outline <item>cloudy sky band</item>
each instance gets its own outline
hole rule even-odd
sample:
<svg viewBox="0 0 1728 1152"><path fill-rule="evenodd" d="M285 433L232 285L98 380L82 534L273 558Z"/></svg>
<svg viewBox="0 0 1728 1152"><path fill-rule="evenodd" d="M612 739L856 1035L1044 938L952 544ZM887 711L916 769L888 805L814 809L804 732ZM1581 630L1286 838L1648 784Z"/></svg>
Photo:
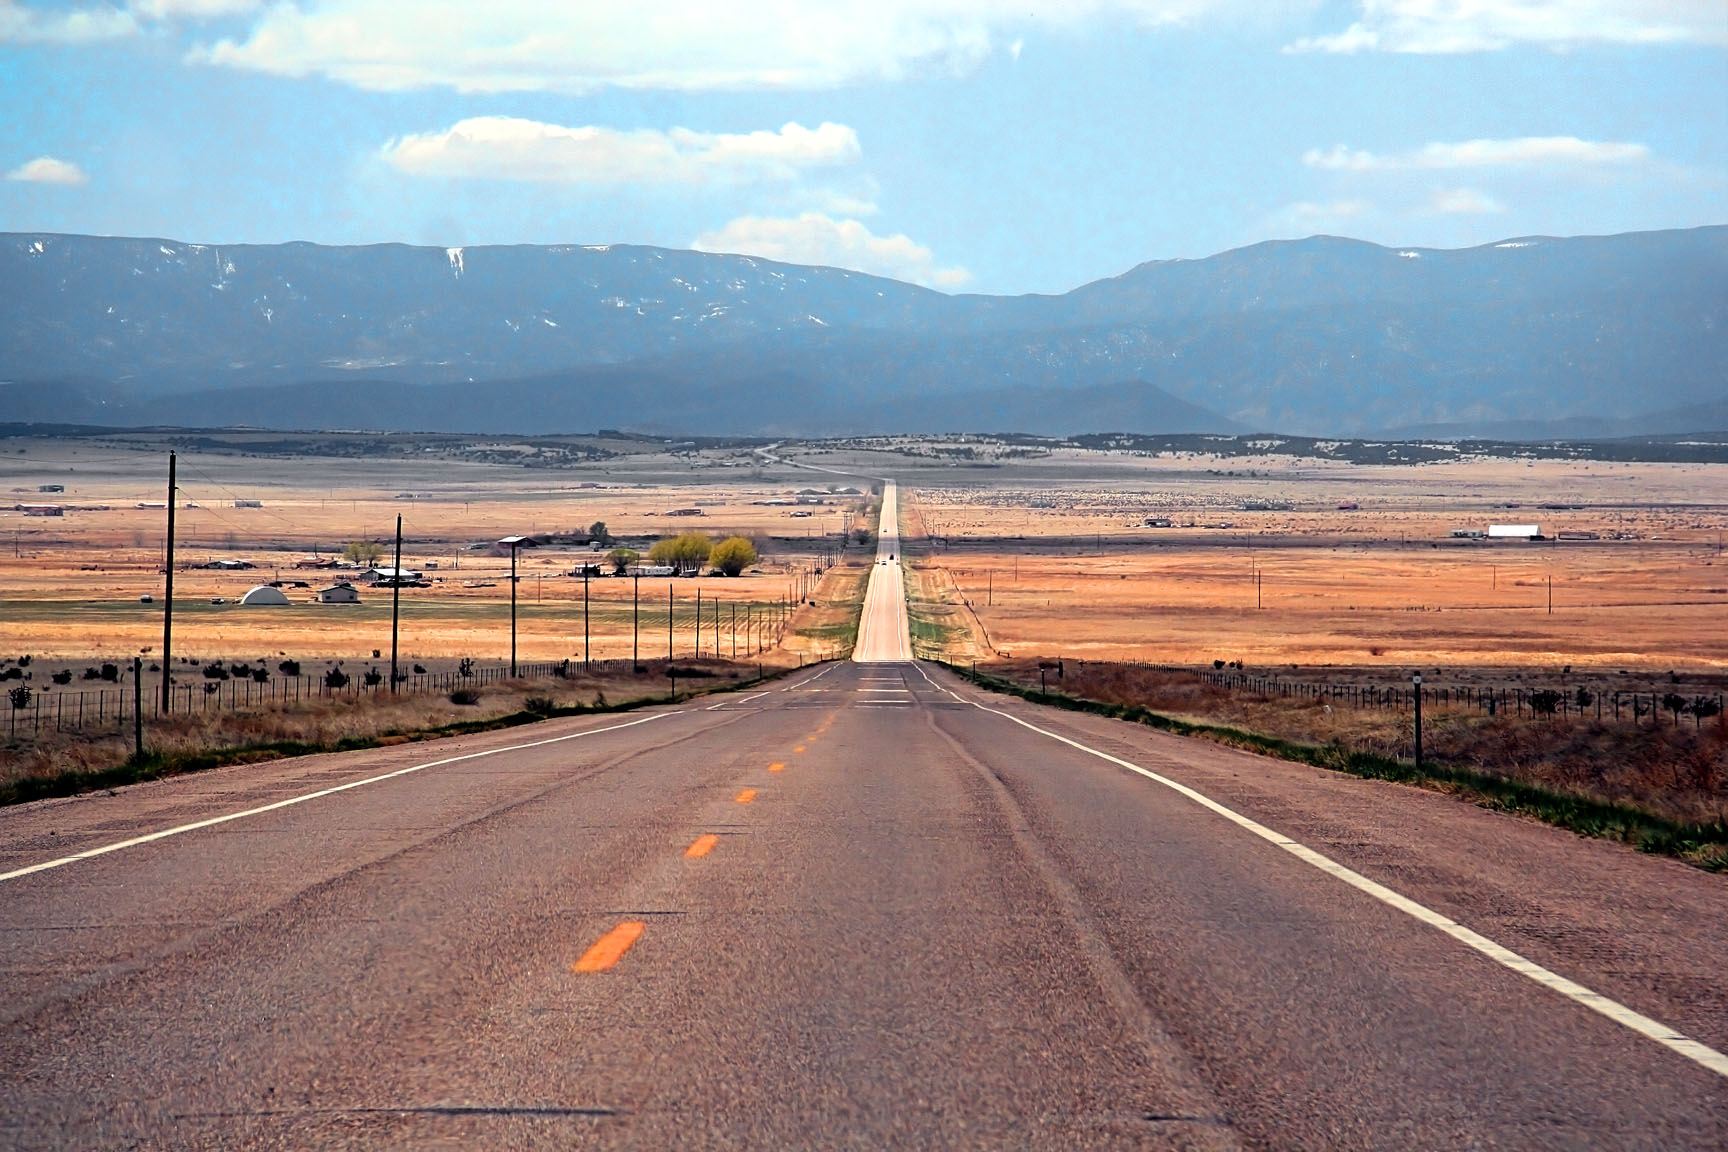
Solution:
<svg viewBox="0 0 1728 1152"><path fill-rule="evenodd" d="M0 39L22 65L0 90L0 229L87 230L239 241L286 238L474 243L629 241L743 250L988 291L1059 290L1139 259L1201 254L1273 236L1336 230L1403 246L1456 246L1523 232L1609 231L1718 222L1728 185L1727 7L1718 0L1082 0L1034 13L1009 0L636 0L629 5L488 0L135 0L103 4L0 1Z"/></svg>

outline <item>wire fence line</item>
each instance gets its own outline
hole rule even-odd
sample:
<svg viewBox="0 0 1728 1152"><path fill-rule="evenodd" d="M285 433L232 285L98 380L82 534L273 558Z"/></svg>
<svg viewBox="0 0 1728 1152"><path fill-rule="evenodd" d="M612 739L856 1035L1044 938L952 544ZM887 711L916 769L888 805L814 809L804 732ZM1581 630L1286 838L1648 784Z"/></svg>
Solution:
<svg viewBox="0 0 1728 1152"><path fill-rule="evenodd" d="M1470 711L1480 715L1519 718L1569 718L1628 721L1656 727L1680 725L1688 717L1699 727L1705 719L1722 715L1728 702L1722 693L1685 694L1678 691L1598 689L1583 685L1561 688L1454 685L1424 685L1421 689L1424 708ZM1133 666L1164 673L1193 677L1211 686L1235 693L1265 697L1305 699L1329 706L1360 711L1413 712L1416 700L1416 686L1340 684L1290 679L1235 670L1132 662ZM1043 661L1050 667L1084 667L1094 662L1081 660Z"/></svg>
<svg viewBox="0 0 1728 1152"><path fill-rule="evenodd" d="M373 670L360 674L333 670L307 675L232 676L182 684L176 677L166 713L160 687L129 684L94 690L44 690L21 684L0 691L0 709L7 714L3 722L9 738L22 733L127 731L141 702L144 718L291 705L305 700L373 697L390 694L387 672ZM471 665L453 672L399 673L396 694L441 695L463 688L476 688L512 679L568 678L585 671L581 660L519 663L513 676L508 666ZM620 673L636 667L630 659L589 661L588 673Z"/></svg>

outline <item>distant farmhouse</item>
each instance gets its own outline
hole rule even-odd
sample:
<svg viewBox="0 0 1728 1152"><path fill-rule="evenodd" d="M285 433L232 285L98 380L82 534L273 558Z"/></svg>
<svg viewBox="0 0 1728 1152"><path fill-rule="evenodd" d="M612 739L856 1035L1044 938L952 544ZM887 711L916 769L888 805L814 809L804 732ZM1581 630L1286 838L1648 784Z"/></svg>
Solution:
<svg viewBox="0 0 1728 1152"><path fill-rule="evenodd" d="M356 604L360 602L359 594L352 584L340 583L330 587L319 590L314 594L318 603L347 603Z"/></svg>

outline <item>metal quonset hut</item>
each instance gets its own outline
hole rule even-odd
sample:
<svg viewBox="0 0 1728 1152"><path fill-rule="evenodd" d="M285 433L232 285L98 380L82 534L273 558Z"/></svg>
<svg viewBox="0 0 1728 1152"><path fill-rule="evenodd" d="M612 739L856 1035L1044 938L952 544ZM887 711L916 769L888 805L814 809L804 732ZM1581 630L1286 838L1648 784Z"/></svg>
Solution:
<svg viewBox="0 0 1728 1152"><path fill-rule="evenodd" d="M253 588L241 598L240 603L246 606L287 606L289 602L288 598L279 588L268 585L261 585Z"/></svg>

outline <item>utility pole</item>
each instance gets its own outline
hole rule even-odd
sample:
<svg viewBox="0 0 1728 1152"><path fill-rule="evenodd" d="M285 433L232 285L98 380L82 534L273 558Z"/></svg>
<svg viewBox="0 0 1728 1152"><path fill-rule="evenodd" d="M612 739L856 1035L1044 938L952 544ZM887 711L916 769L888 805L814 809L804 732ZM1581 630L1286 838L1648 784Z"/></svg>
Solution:
<svg viewBox="0 0 1728 1152"><path fill-rule="evenodd" d="M1547 578L1547 614L1552 615L1553 611L1552 576L1550 573Z"/></svg>
<svg viewBox="0 0 1728 1152"><path fill-rule="evenodd" d="M633 574L633 670L640 670L640 594L639 590L640 574Z"/></svg>
<svg viewBox="0 0 1728 1152"><path fill-rule="evenodd" d="M510 544L511 553L511 571L510 578L511 600L511 654L510 663L511 677L515 679L517 672L517 569L518 545L514 543Z"/></svg>
<svg viewBox="0 0 1728 1152"><path fill-rule="evenodd" d="M701 591L699 583L696 594L695 639L695 649L694 658L699 660L701 656L702 606Z"/></svg>
<svg viewBox="0 0 1728 1152"><path fill-rule="evenodd" d="M1418 672L1413 674L1412 681L1414 689L1414 751L1416 767L1420 769L1422 762L1422 675Z"/></svg>
<svg viewBox="0 0 1728 1152"><path fill-rule="evenodd" d="M1256 592L1256 607L1258 611L1262 608L1262 574L1260 570L1256 568L1255 572Z"/></svg>
<svg viewBox="0 0 1728 1152"><path fill-rule="evenodd" d="M674 585L669 579L668 590L668 659L670 663L674 658L673 631L674 605Z"/></svg>
<svg viewBox="0 0 1728 1152"><path fill-rule="evenodd" d="M588 566L585 562L583 570L584 640L583 664L585 673L589 668L591 647L590 636L589 593L589 576Z"/></svg>
<svg viewBox="0 0 1728 1152"><path fill-rule="evenodd" d="M174 556L177 454L171 451L169 461L167 528L165 564L164 621L162 653L162 711L165 715L171 711L172 697L172 650L171 646L172 628Z"/></svg>
<svg viewBox="0 0 1728 1152"><path fill-rule="evenodd" d="M730 605L729 629L731 638L731 658L736 661L737 652L736 602L735 602Z"/></svg>
<svg viewBox="0 0 1728 1152"><path fill-rule="evenodd" d="M397 692L398 676L399 606L402 576L401 571L402 519L400 514L396 518L396 526L393 582L390 690L393 695Z"/></svg>
<svg viewBox="0 0 1728 1152"><path fill-rule="evenodd" d="M133 662L134 686L134 741L135 747L134 756L135 760L141 760L143 755L142 732L142 658L134 655Z"/></svg>

